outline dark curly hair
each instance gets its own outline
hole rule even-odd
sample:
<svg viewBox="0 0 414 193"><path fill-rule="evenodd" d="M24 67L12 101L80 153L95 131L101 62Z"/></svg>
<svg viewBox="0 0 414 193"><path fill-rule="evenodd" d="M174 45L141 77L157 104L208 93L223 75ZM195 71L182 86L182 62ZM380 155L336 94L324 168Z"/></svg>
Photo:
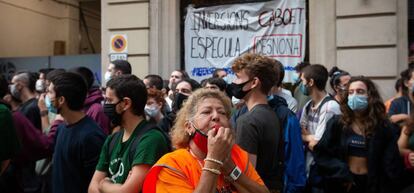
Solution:
<svg viewBox="0 0 414 193"><path fill-rule="evenodd" d="M365 129L365 134L366 136L374 133L376 125L383 124L387 119L385 109L382 99L375 85L371 80L366 77L362 76L352 77L347 86L347 91L350 85L354 82L358 82L359 81L363 83L367 86L368 104L367 108L361 114L364 116L360 117L356 117L354 112L351 110L347 104L348 102L348 93L346 93L344 98L340 104L340 108L343 116L342 116L341 120L344 125L349 127L354 121L358 119L362 120L363 126Z"/></svg>

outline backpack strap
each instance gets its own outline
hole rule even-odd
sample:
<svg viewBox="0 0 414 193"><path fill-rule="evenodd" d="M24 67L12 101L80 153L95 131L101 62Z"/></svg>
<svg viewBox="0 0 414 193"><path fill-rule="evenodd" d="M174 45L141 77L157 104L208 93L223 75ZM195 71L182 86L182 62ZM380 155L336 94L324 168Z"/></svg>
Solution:
<svg viewBox="0 0 414 193"><path fill-rule="evenodd" d="M120 131L119 131L113 134L111 138L111 140L109 144L107 155L108 155L108 157L109 159L114 148L116 142L119 141L120 137L123 136L123 130L122 130Z"/></svg>
<svg viewBox="0 0 414 193"><path fill-rule="evenodd" d="M321 108L325 103L329 101L333 100L335 99L331 96L329 95L327 96L323 99L318 107L317 112L318 115L319 113ZM312 105L314 105L313 102L314 101L310 101L306 107L305 106L306 115L309 115L309 112Z"/></svg>
<svg viewBox="0 0 414 193"><path fill-rule="evenodd" d="M155 129L161 132L162 136L163 135L167 142L168 147L168 151L171 151L171 141L168 136L162 129L155 125L147 122L142 129L141 129L137 132L136 136L131 143L131 145L129 149L129 160L131 164L132 164L136 151L138 143L139 143L143 135L147 133L149 131Z"/></svg>
<svg viewBox="0 0 414 193"><path fill-rule="evenodd" d="M162 129L155 125L149 123L145 123L144 127L138 131L137 130L136 137L132 140L131 145L129 149L129 153L128 158L130 162L131 163L132 163L136 152L137 146L140 140L144 134L153 129L156 129L160 131L166 140L167 141L168 149L169 152L172 151L171 145L171 141L167 133L165 133ZM108 157L110 157L111 153L113 150L115 145L120 139L123 135L123 130L122 130L113 134L110 140L108 151Z"/></svg>

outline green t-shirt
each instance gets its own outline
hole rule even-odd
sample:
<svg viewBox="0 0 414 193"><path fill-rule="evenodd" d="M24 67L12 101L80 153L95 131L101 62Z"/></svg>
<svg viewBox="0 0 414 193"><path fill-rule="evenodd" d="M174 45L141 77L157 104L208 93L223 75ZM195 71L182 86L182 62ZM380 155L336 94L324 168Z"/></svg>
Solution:
<svg viewBox="0 0 414 193"><path fill-rule="evenodd" d="M0 158L0 162L6 160L10 159L19 151L20 147L20 143L18 139L14 125L13 120L11 113L7 107L4 104L0 104L0 148Z"/></svg>
<svg viewBox="0 0 414 193"><path fill-rule="evenodd" d="M122 143L122 136L118 138L113 147L111 154L108 153L109 149L109 145L112 139L113 135L107 138L101 151L100 157L97 165L95 170L106 172L112 180L112 182L122 184L125 182L132 167L136 165L143 164L153 165L160 158L166 153L168 152L168 144L163 134L159 130L155 129L148 131L143 135L138 143L135 151L135 155L131 164L130 161L129 155L131 143L135 137L136 139L136 132L144 127L147 122L143 120L137 127L134 131L130 138L126 141Z"/></svg>

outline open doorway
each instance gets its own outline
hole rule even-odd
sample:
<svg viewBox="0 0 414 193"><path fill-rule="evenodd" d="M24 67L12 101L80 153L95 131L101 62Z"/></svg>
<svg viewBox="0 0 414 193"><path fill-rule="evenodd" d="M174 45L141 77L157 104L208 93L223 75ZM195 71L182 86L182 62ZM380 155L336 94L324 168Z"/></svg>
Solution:
<svg viewBox="0 0 414 193"><path fill-rule="evenodd" d="M409 56L409 60L408 58L409 63L414 63L414 1L408 1L408 39L408 46L409 46L408 50Z"/></svg>

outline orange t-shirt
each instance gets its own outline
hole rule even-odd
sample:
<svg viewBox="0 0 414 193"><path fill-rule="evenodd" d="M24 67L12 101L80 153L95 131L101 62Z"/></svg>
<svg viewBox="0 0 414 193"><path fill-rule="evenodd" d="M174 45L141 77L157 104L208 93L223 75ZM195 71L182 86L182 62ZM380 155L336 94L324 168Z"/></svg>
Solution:
<svg viewBox="0 0 414 193"><path fill-rule="evenodd" d="M164 155L153 167L149 173L144 183L143 192L146 193L150 193L154 192L154 182L155 184L155 189L157 193L172 192L178 192L182 193L189 192L193 192L199 182L200 177L201 177L203 161L200 161L193 157L187 149L178 149L171 153ZM264 185L262 180L248 159L248 154L238 146L234 145L231 152L231 157L235 164L241 169L243 174L259 184ZM222 174L220 175L216 187L219 190L226 185Z"/></svg>
<svg viewBox="0 0 414 193"><path fill-rule="evenodd" d="M395 98L396 97L393 97L391 98L384 103L384 105L386 109L386 113L388 113L389 110L392 102Z"/></svg>

